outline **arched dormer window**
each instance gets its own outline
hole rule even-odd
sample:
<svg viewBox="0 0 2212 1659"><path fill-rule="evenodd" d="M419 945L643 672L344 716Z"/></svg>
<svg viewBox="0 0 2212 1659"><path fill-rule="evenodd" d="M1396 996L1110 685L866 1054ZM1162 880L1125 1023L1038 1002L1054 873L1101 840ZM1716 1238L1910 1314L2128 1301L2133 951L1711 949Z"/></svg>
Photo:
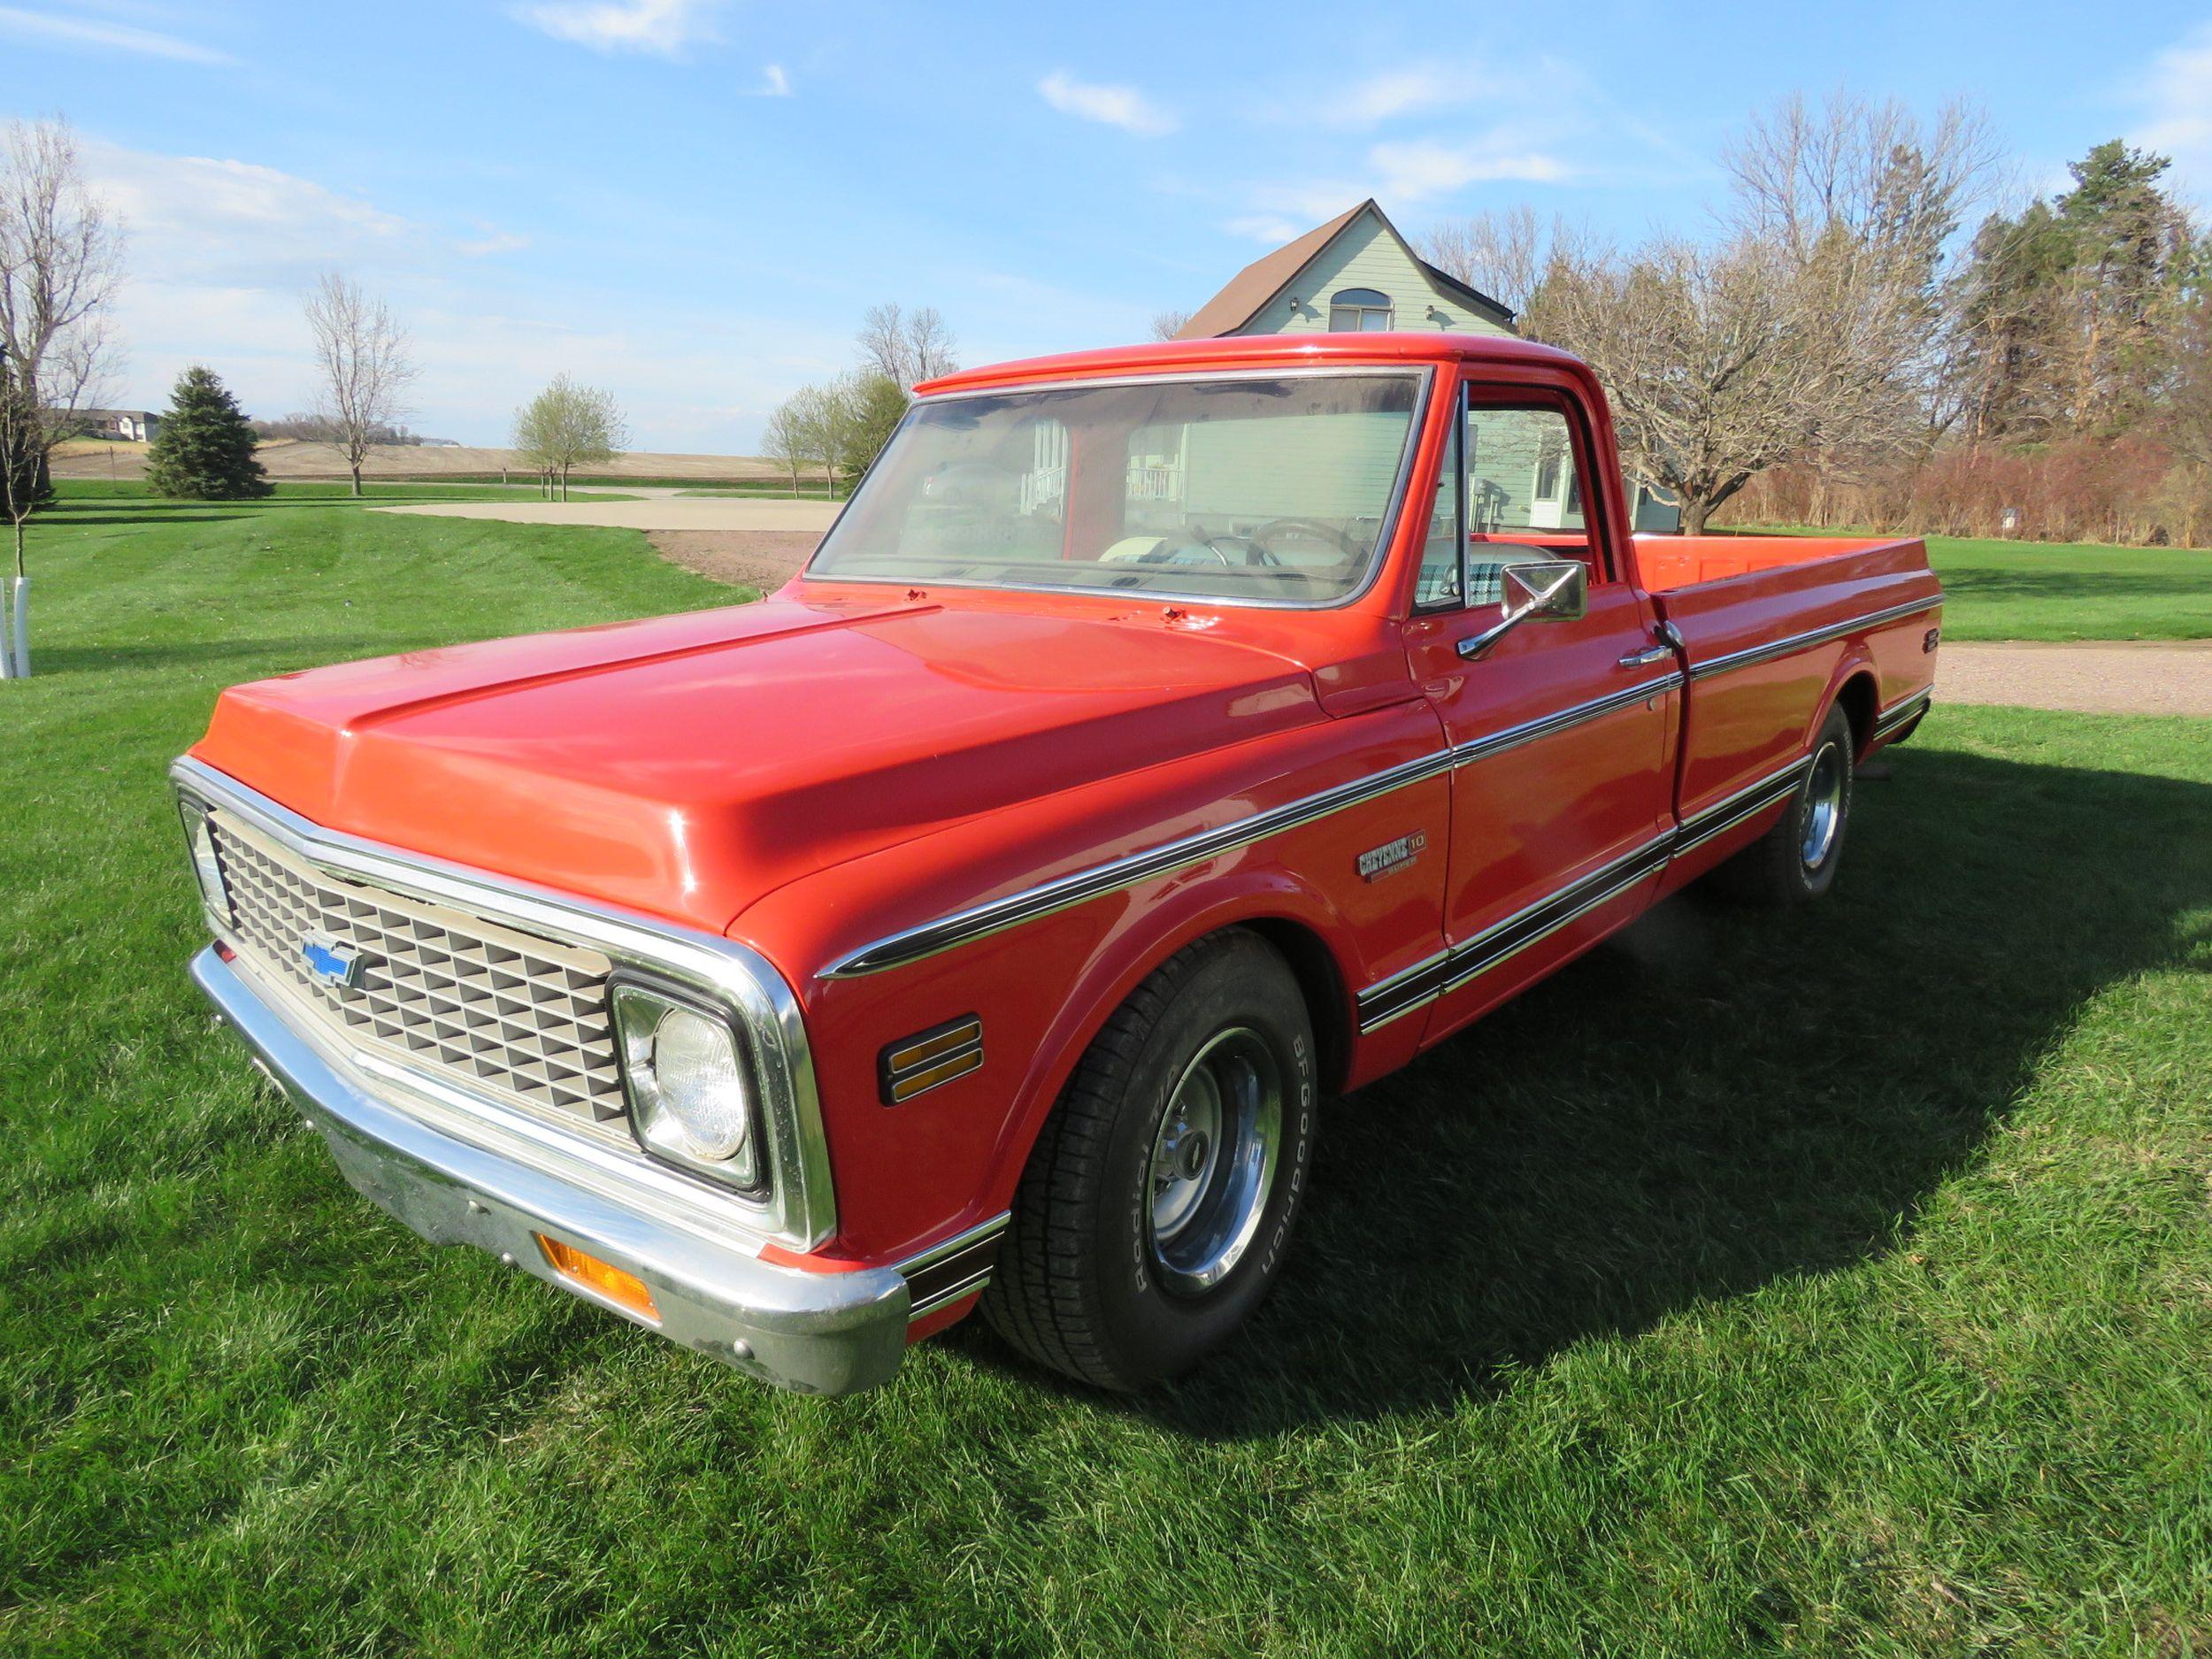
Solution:
<svg viewBox="0 0 2212 1659"><path fill-rule="evenodd" d="M1378 332L1389 330L1394 326L1392 301L1388 296L1372 288L1353 288L1340 289L1331 297L1329 327L1331 332Z"/></svg>

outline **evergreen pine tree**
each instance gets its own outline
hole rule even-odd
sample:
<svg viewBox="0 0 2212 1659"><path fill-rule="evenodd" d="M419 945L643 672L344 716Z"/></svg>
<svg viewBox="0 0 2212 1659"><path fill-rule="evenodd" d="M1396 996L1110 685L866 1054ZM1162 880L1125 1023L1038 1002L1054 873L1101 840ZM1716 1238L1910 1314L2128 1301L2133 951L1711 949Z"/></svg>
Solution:
<svg viewBox="0 0 2212 1659"><path fill-rule="evenodd" d="M233 396L211 370L194 365L180 376L173 392L172 405L149 449L147 480L157 494L180 498L218 500L261 496L271 493L264 469L255 456L256 436Z"/></svg>

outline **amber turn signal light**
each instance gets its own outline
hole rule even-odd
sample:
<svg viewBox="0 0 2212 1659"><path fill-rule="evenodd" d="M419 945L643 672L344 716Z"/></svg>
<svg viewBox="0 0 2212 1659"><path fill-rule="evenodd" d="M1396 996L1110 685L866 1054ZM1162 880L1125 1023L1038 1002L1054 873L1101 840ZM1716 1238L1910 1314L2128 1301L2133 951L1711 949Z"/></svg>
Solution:
<svg viewBox="0 0 2212 1659"><path fill-rule="evenodd" d="M549 1264L563 1276L657 1324L657 1310L649 1286L638 1277L593 1256L576 1248L538 1233L534 1234Z"/></svg>

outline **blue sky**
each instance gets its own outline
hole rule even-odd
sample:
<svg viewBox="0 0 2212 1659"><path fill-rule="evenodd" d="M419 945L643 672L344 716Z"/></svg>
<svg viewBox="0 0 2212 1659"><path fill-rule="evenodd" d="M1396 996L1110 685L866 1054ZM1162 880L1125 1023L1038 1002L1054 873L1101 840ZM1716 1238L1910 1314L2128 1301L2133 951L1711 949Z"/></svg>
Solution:
<svg viewBox="0 0 2212 1659"><path fill-rule="evenodd" d="M971 362L1141 338L1155 310L1194 307L1264 248L1372 192L1410 235L1438 219L1527 201L1632 237L1655 227L1697 227L1719 187L1711 156L1747 111L1795 88L1893 95L1925 110L1960 94L1980 100L2018 157L2023 188L2046 188L2091 142L2122 134L2171 150L2190 194L2212 199L2212 6L1996 4L1404 4L1306 11L1272 5L768 4L742 0L446 0L445 4L257 4L242 0L0 3L12 114L66 114L133 232L122 402L157 407L182 365L206 361L264 415L306 406L311 391L297 297L322 267L342 268L387 296L411 325L423 365L414 425L432 435L501 443L514 405L559 369L618 391L642 449L746 450L768 408L795 385L848 366L858 313L881 298L939 307Z"/></svg>

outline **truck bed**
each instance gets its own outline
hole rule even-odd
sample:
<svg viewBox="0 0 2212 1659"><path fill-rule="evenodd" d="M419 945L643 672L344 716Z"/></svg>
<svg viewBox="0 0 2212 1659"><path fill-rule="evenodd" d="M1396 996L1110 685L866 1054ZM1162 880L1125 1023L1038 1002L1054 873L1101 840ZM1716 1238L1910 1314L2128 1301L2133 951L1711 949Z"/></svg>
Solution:
<svg viewBox="0 0 2212 1659"><path fill-rule="evenodd" d="M1634 541L1638 573L1659 611L1682 639L1690 680L1679 771L1679 810L1686 822L1763 786L1810 743L1807 722L1828 706L1835 688L1871 672L1873 696L1844 700L1865 749L1896 728L1932 688L1942 594L1921 541L1910 538L1653 536Z"/></svg>
<svg viewBox="0 0 2212 1659"><path fill-rule="evenodd" d="M1636 548L1640 572L1647 589L1663 594L1758 572L1809 566L1896 549L1905 549L1925 562L1924 545L1909 538L1731 536L1639 536Z"/></svg>

